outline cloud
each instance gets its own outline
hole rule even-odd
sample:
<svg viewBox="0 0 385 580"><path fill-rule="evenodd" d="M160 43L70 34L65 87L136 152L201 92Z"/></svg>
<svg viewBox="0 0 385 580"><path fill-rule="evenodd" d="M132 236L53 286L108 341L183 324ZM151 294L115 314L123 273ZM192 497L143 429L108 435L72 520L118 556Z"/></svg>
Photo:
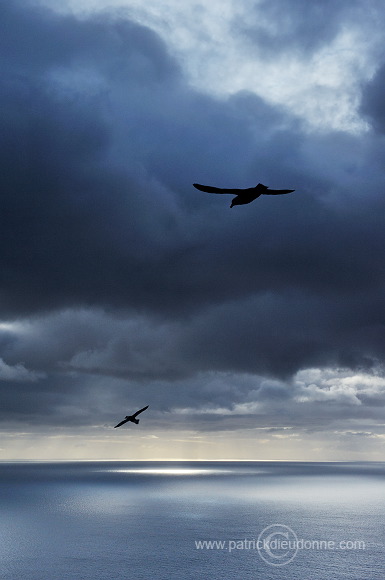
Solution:
<svg viewBox="0 0 385 580"><path fill-rule="evenodd" d="M382 64L378 69L371 80L364 86L361 104L361 113L367 117L375 131L382 135L385 133L385 106L382 98L385 81L385 64Z"/></svg>
<svg viewBox="0 0 385 580"><path fill-rule="evenodd" d="M277 0L269 1L265 0L256 4L251 5L251 16L244 30L264 54L266 57L270 53L275 59L277 54L286 54L292 50L299 50L308 56L326 45L331 45L343 28L349 23L354 26L357 22L358 13L364 12L360 2L341 2L337 5L331 0L308 3L304 0L292 0L289 4L283 0Z"/></svg>
<svg viewBox="0 0 385 580"><path fill-rule="evenodd" d="M247 85L226 95L199 90L172 47L153 30L118 11L75 16L19 2L0 4L2 29L0 147L3 168L0 207L0 342L3 420L28 420L32 424L107 425L123 405L139 407L151 400L156 426L166 429L172 413L177 426L199 430L252 429L261 417L265 427L308 429L312 416L318 429L342 420L351 431L351 421L376 422L384 402L381 375L384 363L383 303L384 281L384 179L381 94L383 69L374 45L364 55L376 75L366 83L369 72L349 78L350 87L362 88L361 132L306 129L291 109ZM359 4L304 4L298 1L283 11L280 2L264 3L264 21L250 19L248 31L244 30L244 4L229 20L243 33L238 41L260 51L263 37L271 63L278 67L283 51L276 41L278 23L290 57L299 65L339 40L345 25L358 35ZM221 186L246 187L261 182L274 188L289 187L297 190L289 196L261 198L247 206L229 209L230 197L199 193L191 187L195 181ZM304 108L312 105L313 89L301 97ZM302 9L310 19L307 31Z"/></svg>
<svg viewBox="0 0 385 580"><path fill-rule="evenodd" d="M36 381L45 375L42 373L38 373L33 371L29 371L21 362L13 366L7 365L0 357L0 381L17 381Z"/></svg>

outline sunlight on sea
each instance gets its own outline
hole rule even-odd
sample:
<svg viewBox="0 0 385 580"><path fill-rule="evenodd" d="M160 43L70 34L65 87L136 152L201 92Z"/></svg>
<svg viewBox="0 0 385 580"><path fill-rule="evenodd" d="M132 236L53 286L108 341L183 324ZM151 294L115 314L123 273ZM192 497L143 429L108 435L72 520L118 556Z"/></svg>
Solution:
<svg viewBox="0 0 385 580"><path fill-rule="evenodd" d="M383 580L385 502L384 495L385 463L209 462L93 462L21 463L0 463L0 556L2 564L2 580L125 580L129 578L171 580L200 578L210 580L283 580ZM259 549L258 540L268 537L277 541L300 540L299 548L291 551L274 545L270 551Z"/></svg>

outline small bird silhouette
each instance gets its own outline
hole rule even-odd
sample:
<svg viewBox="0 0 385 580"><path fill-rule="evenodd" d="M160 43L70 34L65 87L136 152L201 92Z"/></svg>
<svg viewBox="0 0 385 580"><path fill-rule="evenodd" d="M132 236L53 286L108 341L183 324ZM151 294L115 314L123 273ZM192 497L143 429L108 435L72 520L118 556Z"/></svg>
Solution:
<svg viewBox="0 0 385 580"><path fill-rule="evenodd" d="M232 201L230 207L231 208L235 205L247 204L253 201L261 195L278 195L291 193L296 190L285 189L281 190L273 190L260 183L256 186L252 188L240 189L216 188L218 187L207 186L194 183L193 186L198 190L210 193L221 194L232 194L237 196Z"/></svg>
<svg viewBox="0 0 385 580"><path fill-rule="evenodd" d="M139 424L139 419L136 419L137 415L138 415L147 409L149 405L148 405L143 408L137 411L137 412L130 416L126 416L124 420L117 424L114 428L120 427L122 425L129 421L135 423L135 424Z"/></svg>

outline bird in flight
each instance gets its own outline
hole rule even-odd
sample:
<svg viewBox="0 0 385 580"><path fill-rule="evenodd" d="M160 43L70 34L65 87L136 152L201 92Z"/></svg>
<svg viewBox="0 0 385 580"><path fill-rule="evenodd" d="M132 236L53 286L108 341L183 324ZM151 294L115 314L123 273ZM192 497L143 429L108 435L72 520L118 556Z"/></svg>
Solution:
<svg viewBox="0 0 385 580"><path fill-rule="evenodd" d="M231 208L235 205L247 204L253 201L261 195L276 195L287 194L296 191L288 189L278 190L270 189L266 186L260 183L255 187L243 189L236 189L220 188L202 185L195 183L192 185L198 190L210 193L221 194L232 194L237 196L232 201L230 207Z"/></svg>
<svg viewBox="0 0 385 580"><path fill-rule="evenodd" d="M137 424L139 423L139 419L136 419L137 415L138 415L147 409L149 405L148 405L143 408L137 411L137 412L130 416L126 416L124 420L117 424L114 428L120 427L122 425L129 421L134 423Z"/></svg>

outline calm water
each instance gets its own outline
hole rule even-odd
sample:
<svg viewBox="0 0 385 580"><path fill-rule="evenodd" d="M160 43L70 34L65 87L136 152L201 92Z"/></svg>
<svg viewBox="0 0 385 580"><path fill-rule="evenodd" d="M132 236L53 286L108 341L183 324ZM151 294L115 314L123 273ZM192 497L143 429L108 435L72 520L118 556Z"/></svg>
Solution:
<svg viewBox="0 0 385 580"><path fill-rule="evenodd" d="M184 579L233 580L331 580L383 580L385 556L385 463L213 462L61 462L57 463L0 463L0 579L5 580L129 580L180 580Z"/></svg>

